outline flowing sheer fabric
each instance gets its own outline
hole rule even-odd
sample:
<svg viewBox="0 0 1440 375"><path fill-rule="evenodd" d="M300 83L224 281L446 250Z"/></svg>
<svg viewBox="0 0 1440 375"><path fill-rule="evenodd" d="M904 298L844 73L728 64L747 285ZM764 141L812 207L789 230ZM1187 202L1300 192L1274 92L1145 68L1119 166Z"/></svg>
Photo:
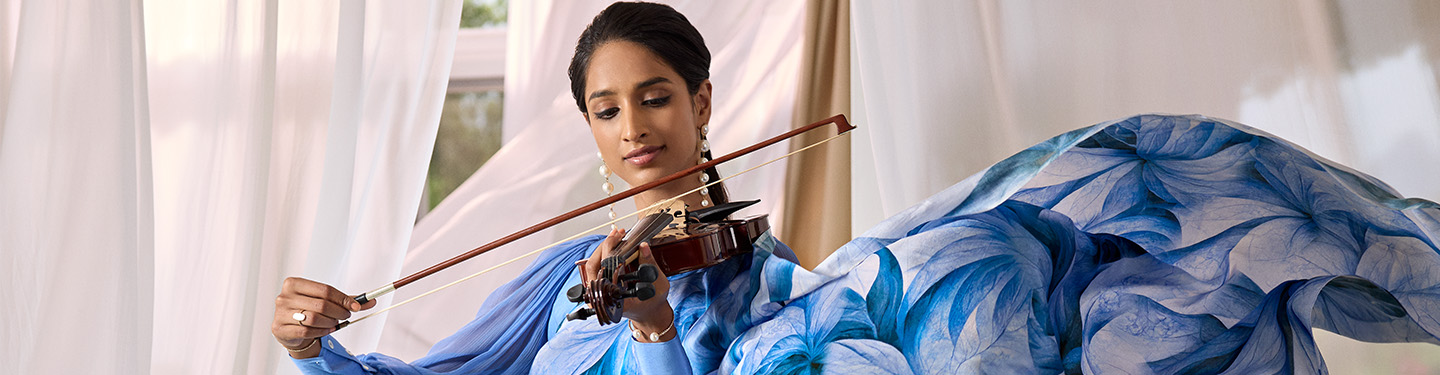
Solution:
<svg viewBox="0 0 1440 375"><path fill-rule="evenodd" d="M301 276L343 286L373 287L395 279L412 226L435 133L458 22L459 0L424 2L257 1L250 2L136 1L10 1L0 2L0 57L5 57L0 152L0 298L8 302L0 311L0 373L266 373L295 371L269 333L274 297L284 276ZM350 343L374 347L380 323L341 332Z"/></svg>
<svg viewBox="0 0 1440 375"><path fill-rule="evenodd" d="M1320 328L1362 341L1440 343L1439 266L1440 204L1402 196L1376 179L1319 158L1287 142L1240 124L1202 117L1140 116L1068 132L1023 151L888 219L837 251L812 272L769 254L781 244L762 238L755 255L671 278L670 300L676 311L676 327L695 373L752 374L811 372L846 374L1065 373L1185 374L1326 373L1312 330ZM600 326L589 320L565 322L537 355L531 374L629 374L639 366L628 353L633 341L623 325ZM559 263L582 255L541 259Z"/></svg>
<svg viewBox="0 0 1440 375"><path fill-rule="evenodd" d="M140 2L113 1L67 2L34 1L20 7L17 39L9 66L6 102L0 126L0 276L0 359L0 373L150 373L152 299L154 231L151 185L150 146ZM70 6L85 6L89 12L70 12ZM88 355L84 361L74 361L76 353Z"/></svg>
<svg viewBox="0 0 1440 375"><path fill-rule="evenodd" d="M1283 0L1180 2L1111 1L1075 3L990 1L968 2L852 2L854 122L861 125L853 140L853 229L863 230L1022 148L1073 126L1149 112L1198 113L1236 120L1290 140L1330 159L1377 176L1406 195L1440 200L1440 173L1415 173L1436 170L1440 154L1440 5L1424 0L1383 2ZM1440 351L1431 346L1363 345L1322 332L1319 338L1329 357L1336 373L1435 371L1440 368Z"/></svg>

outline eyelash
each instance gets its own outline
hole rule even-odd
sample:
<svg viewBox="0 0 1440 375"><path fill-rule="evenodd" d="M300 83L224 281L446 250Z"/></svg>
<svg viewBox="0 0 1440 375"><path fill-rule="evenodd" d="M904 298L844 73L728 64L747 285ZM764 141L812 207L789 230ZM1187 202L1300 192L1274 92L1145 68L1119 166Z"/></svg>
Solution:
<svg viewBox="0 0 1440 375"><path fill-rule="evenodd" d="M656 98L642 101L642 105L654 107L661 107L669 103L671 96L663 96L665 97Z"/></svg>
<svg viewBox="0 0 1440 375"><path fill-rule="evenodd" d="M611 107L598 112L594 113L595 117L601 119L610 119L614 117L619 111L619 107Z"/></svg>
<svg viewBox="0 0 1440 375"><path fill-rule="evenodd" d="M666 105L670 102L671 96L666 96L657 98L645 100L640 103L644 106L658 108ZM619 111L619 107L612 107L594 113L594 116L599 119L612 119Z"/></svg>

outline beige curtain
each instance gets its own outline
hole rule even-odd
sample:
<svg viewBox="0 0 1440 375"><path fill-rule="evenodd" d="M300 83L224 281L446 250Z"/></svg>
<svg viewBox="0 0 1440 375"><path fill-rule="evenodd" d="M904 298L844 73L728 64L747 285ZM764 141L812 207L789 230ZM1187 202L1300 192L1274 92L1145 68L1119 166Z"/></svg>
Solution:
<svg viewBox="0 0 1440 375"><path fill-rule="evenodd" d="M794 249L802 266L811 269L832 252L851 239L850 199L850 137L844 137L788 159L784 220L777 230L782 240ZM802 126L836 114L848 114L850 108L849 1L808 0L807 4L804 54L794 116L795 126ZM834 128L816 129L793 139L792 150L820 141L834 134Z"/></svg>

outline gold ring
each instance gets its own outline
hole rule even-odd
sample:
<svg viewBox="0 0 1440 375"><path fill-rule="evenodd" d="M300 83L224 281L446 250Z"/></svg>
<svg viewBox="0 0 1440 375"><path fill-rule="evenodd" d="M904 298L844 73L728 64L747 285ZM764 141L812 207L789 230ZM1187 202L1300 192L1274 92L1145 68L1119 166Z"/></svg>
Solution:
<svg viewBox="0 0 1440 375"><path fill-rule="evenodd" d="M292 315L292 318L296 320L298 322L303 323L307 317L303 310L302 310L298 312L297 312Z"/></svg>

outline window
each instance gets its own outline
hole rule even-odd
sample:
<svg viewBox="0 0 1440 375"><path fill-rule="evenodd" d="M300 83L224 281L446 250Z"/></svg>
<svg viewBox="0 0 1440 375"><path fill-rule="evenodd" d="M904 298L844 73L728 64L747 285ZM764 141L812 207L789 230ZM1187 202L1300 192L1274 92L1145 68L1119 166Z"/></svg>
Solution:
<svg viewBox="0 0 1440 375"><path fill-rule="evenodd" d="M501 147L503 110L503 88L506 18L508 5L506 0L465 0L462 7L461 28L457 35L454 59L435 144L430 163L420 211L417 220L447 197L487 161Z"/></svg>

